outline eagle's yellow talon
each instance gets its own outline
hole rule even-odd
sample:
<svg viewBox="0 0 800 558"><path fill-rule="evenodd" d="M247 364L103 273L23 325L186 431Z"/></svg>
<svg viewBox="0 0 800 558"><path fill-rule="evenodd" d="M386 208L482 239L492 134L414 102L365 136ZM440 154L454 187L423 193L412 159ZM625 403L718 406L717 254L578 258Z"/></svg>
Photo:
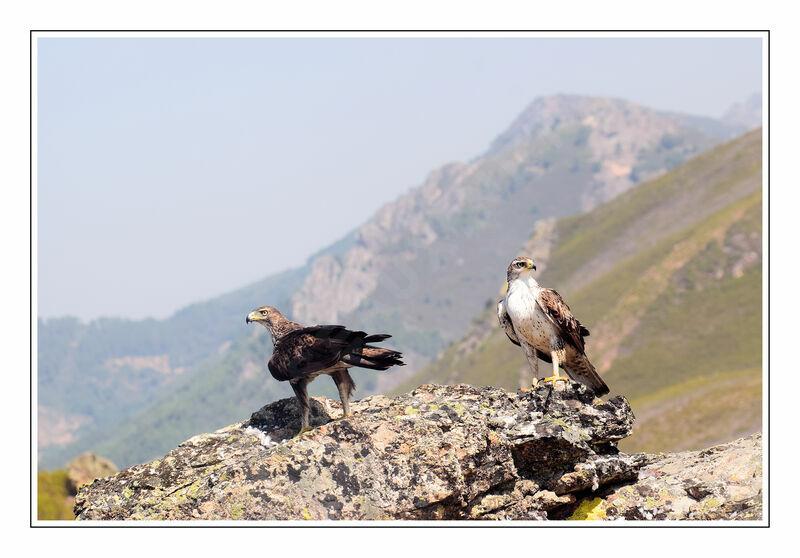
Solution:
<svg viewBox="0 0 800 558"><path fill-rule="evenodd" d="M540 380L539 384L540 383L548 383L552 384L552 387L555 387L555 383L558 381L562 381L566 383L567 384L569 383L569 379L565 377L557 376L553 376Z"/></svg>
<svg viewBox="0 0 800 558"><path fill-rule="evenodd" d="M296 434L295 438L299 437L304 434L314 429L312 428L314 427L308 426L304 428L303 428Z"/></svg>

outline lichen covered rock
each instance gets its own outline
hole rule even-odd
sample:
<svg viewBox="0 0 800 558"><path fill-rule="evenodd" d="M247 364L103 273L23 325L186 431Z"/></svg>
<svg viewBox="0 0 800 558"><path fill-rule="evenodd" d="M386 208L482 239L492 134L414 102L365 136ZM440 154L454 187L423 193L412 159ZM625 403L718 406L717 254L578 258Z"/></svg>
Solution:
<svg viewBox="0 0 800 558"><path fill-rule="evenodd" d="M126 470L82 487L75 504L77 519L239 519L264 520L307 519L546 519L570 517L591 497L607 502L620 485L635 486L640 470L655 464L648 456L619 454L615 444L630 433L635 418L623 396L600 402L584 386L574 383L556 391L544 386L533 391L513 393L490 387L424 385L410 393L391 400L377 395L352 403L354 416L342 418L340 402L323 398L312 400L311 431L295 437L300 425L295 399L285 399L263 407L247 421L192 438L158 460Z"/></svg>
<svg viewBox="0 0 800 558"><path fill-rule="evenodd" d="M754 435L699 451L684 452L668 455L642 456L643 460L636 483L613 488L601 497L582 502L571 518L578 519L680 520L685 519L708 520L762 520L762 467L761 434Z"/></svg>

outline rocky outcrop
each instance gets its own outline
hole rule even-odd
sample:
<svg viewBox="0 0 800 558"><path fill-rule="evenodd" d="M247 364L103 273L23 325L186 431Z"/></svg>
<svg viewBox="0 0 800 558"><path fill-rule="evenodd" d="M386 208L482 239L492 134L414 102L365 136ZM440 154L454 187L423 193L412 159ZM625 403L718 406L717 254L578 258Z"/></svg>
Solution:
<svg viewBox="0 0 800 558"><path fill-rule="evenodd" d="M743 442L730 451L724 448L671 456L626 455L618 452L616 442L630 434L634 417L624 396L601 401L584 387L574 383L556 390L544 386L532 391L512 393L489 387L426 385L392 400L378 395L353 403L354 416L341 418L340 402L319 397L312 402L312 431L295 437L299 424L295 399L285 399L261 408L247 421L189 439L160 459L84 485L76 499L75 512L78 520L125 519L248 519L253 520L314 519L508 519L627 518L631 519L760 517L760 469L747 469L760 462L759 438ZM735 463L738 477L727 475Z"/></svg>
<svg viewBox="0 0 800 558"><path fill-rule="evenodd" d="M109 460L93 453L85 453L71 460L67 465L67 472L68 478L67 483L68 489L70 494L75 495L81 486L97 478L105 477L113 474L118 471L117 467Z"/></svg>
<svg viewBox="0 0 800 558"><path fill-rule="evenodd" d="M588 499L572 514L574 519L625 519L670 520L683 519L706 520L758 520L762 518L762 454L761 433L703 450L664 455L646 456L638 473L637 483L614 488L602 497Z"/></svg>

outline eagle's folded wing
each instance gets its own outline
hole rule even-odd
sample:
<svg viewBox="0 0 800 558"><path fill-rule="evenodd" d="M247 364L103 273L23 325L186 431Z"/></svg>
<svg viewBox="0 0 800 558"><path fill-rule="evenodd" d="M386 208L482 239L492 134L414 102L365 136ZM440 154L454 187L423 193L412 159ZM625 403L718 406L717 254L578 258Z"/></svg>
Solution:
<svg viewBox="0 0 800 558"><path fill-rule="evenodd" d="M497 313L499 322L509 339L516 345L520 346L520 342L514 329L513 324L506 310L504 300L502 299L498 301L497 308Z"/></svg>
<svg viewBox="0 0 800 558"><path fill-rule="evenodd" d="M366 334L362 331L352 331L338 325L303 327L292 331L280 338L276 344L273 354L268 364L269 369L273 376L280 381L291 380L312 374L328 368L334 365L355 346L363 345Z"/></svg>
<svg viewBox="0 0 800 558"><path fill-rule="evenodd" d="M585 352L585 347L583 337L588 336L589 332L573 315L571 311L560 295L554 289L543 289L539 294L537 300L538 304L549 318L560 330L568 341L572 343L581 353Z"/></svg>

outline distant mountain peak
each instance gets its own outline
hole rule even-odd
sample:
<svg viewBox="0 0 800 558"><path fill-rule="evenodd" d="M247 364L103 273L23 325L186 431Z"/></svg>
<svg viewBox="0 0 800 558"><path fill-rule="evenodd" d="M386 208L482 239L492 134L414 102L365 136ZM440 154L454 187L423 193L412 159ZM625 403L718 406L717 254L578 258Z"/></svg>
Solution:
<svg viewBox="0 0 800 558"><path fill-rule="evenodd" d="M614 125L614 119L621 125L625 118L638 113L656 114L653 110L622 99L564 94L557 94L537 98L524 109L504 132L493 141L489 150L490 153L515 145L530 138L548 134L564 126L576 124L607 128Z"/></svg>
<svg viewBox="0 0 800 558"><path fill-rule="evenodd" d="M723 115L721 120L726 124L733 126L745 126L748 130L760 127L762 124L762 93L758 92L753 94L745 100L730 107Z"/></svg>
<svg viewBox="0 0 800 558"><path fill-rule="evenodd" d="M701 129L706 133L721 139L731 139L745 131L741 123L736 121L726 122L690 115L658 110L621 98L564 94L557 94L537 98L526 107L505 130L491 144L487 154L493 154L504 149L515 146L536 137L544 136L561 129L578 124L589 127L603 138L614 138L618 135L633 130L641 133L655 129L662 133L674 133L683 128ZM742 119L749 108L757 106L760 124L760 94L746 102L747 109L741 109ZM652 138L630 137L634 142L645 143Z"/></svg>

